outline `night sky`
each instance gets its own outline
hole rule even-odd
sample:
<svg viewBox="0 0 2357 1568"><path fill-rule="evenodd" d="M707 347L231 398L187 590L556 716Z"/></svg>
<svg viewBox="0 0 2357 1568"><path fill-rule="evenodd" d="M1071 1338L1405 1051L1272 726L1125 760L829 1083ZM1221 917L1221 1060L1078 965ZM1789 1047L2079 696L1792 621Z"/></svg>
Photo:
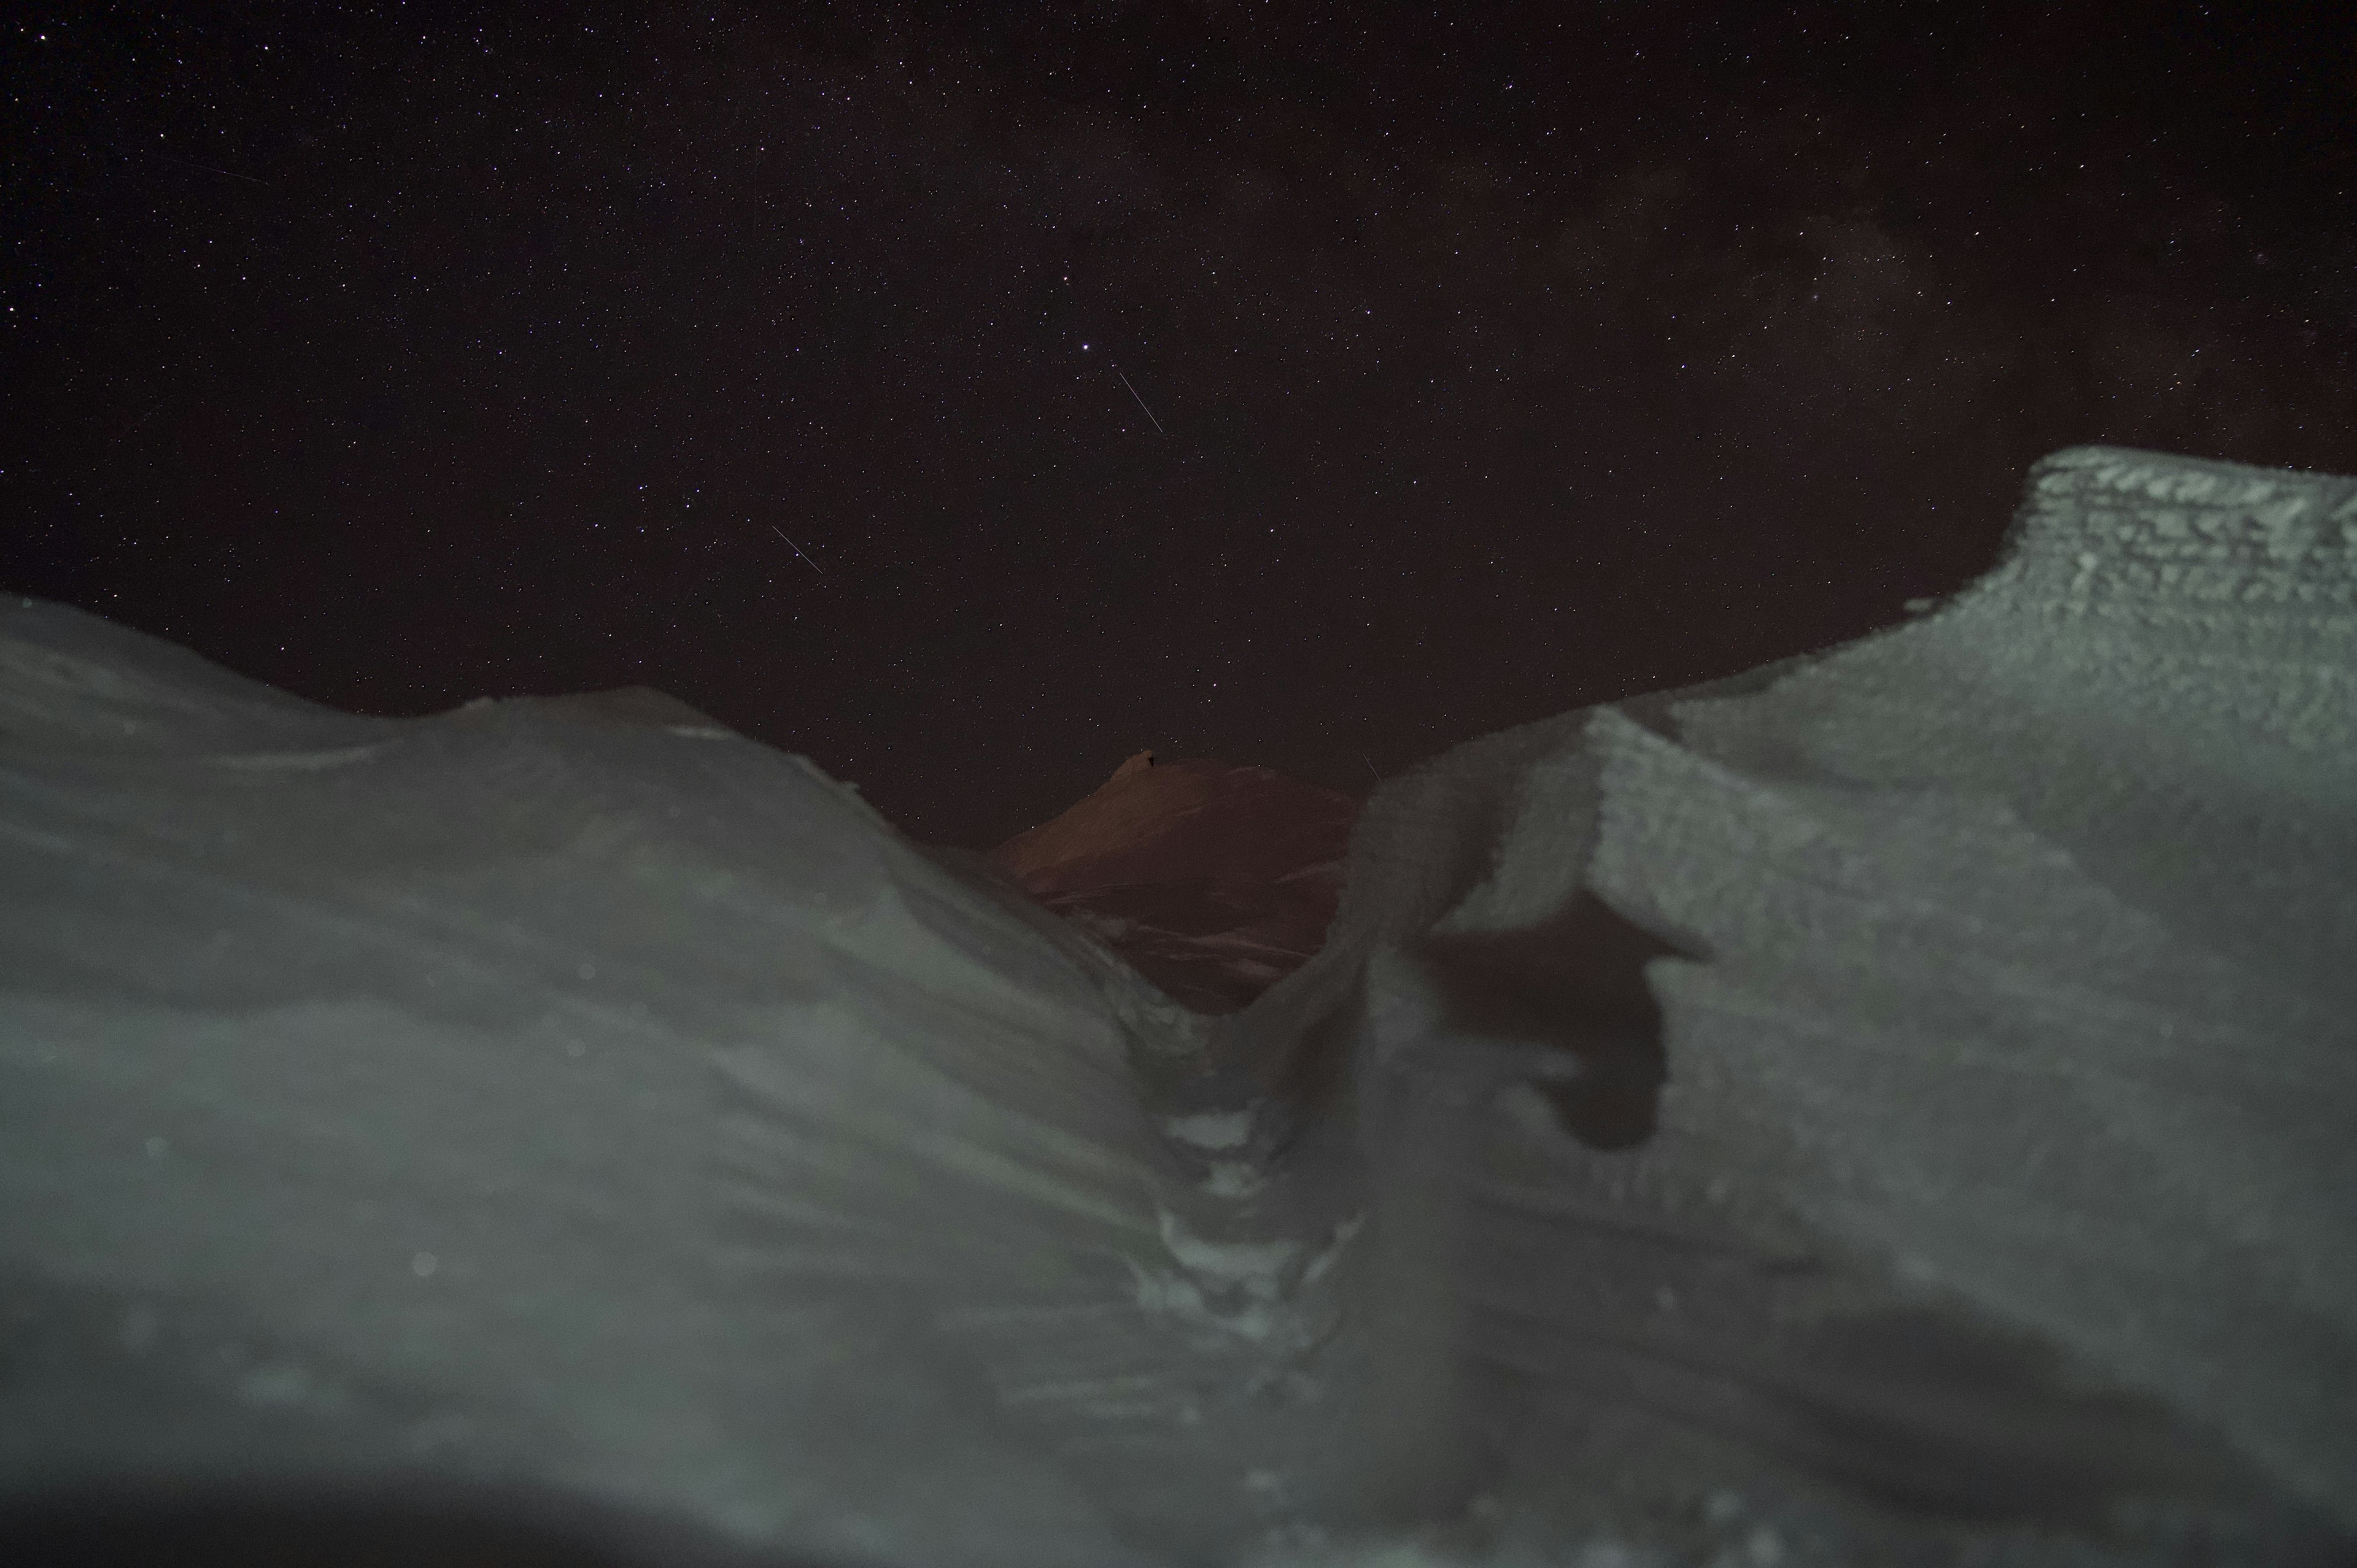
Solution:
<svg viewBox="0 0 2357 1568"><path fill-rule="evenodd" d="M421 714L479 696L650 683L846 779L920 839L985 846L1068 804L1139 746L1263 764L1353 790L1469 736L1645 688L1715 676L1862 633L1991 564L2027 463L2057 446L2103 439L2272 465L2357 468L2357 6L2077 6L1176 3L1021 5L30 7L0 40L6 152L0 197L0 586L80 604L308 697L368 713Z"/></svg>

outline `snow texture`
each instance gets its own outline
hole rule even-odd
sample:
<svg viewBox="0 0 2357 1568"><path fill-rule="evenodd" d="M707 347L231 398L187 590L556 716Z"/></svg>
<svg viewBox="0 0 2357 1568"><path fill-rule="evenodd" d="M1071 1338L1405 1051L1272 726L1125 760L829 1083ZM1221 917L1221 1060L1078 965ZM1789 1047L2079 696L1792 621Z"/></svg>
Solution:
<svg viewBox="0 0 2357 1568"><path fill-rule="evenodd" d="M2001 566L1955 599L1865 641L1710 687L1581 711L1465 745L1380 790L1360 821L1327 949L1240 1015L1189 1015L972 856L914 846L819 772L651 693L478 703L425 720L363 719L311 706L71 609L9 600L0 620L0 1489L14 1499L195 1490L280 1497L467 1494L606 1520L657 1559L905 1563L2341 1563L2357 1535L2357 481L2088 447L2041 463Z"/></svg>

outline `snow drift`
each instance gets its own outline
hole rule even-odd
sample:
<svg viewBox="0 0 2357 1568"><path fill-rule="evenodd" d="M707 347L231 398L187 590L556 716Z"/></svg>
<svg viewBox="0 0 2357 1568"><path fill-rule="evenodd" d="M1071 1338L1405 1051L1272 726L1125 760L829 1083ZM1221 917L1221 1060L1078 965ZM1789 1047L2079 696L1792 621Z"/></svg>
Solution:
<svg viewBox="0 0 2357 1568"><path fill-rule="evenodd" d="M2357 480L2080 448L2040 464L2002 565L1955 600L1863 642L1708 688L1590 709L1465 745L1378 791L1354 829L1341 907L1322 952L1233 1017L1190 1015L973 857L910 844L840 785L653 693L483 703L415 722L325 712L71 609L10 600L0 624L0 1545L89 1549L367 1529L382 1552L541 1530L596 1560L1107 1564L1318 1560L1624 1563L2345 1562L2357 1531Z"/></svg>

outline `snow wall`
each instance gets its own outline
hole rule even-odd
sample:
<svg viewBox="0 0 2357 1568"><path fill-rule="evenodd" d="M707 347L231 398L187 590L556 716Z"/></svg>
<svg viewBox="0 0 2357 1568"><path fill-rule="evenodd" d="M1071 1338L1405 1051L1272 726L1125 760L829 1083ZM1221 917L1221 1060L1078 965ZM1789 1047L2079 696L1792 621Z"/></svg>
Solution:
<svg viewBox="0 0 2357 1568"><path fill-rule="evenodd" d="M970 856L909 843L841 786L651 692L478 703L420 721L361 718L312 706L73 609L10 598L0 611L0 1544L15 1554L264 1558L263 1542L363 1541L388 1563L500 1549L534 1561L873 1564L1423 1563L2346 1563L2357 1520L2357 481L2084 447L2040 464L2000 567L1892 631L1714 686L1588 709L1469 743L1383 788L1361 818L1327 950L1239 1016L1189 1015Z"/></svg>

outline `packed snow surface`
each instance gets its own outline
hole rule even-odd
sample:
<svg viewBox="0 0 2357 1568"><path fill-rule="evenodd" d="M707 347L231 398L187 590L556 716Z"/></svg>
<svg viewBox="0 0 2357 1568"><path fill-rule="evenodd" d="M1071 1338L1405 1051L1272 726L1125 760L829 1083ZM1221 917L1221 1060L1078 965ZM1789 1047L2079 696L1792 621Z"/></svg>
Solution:
<svg viewBox="0 0 2357 1568"><path fill-rule="evenodd" d="M2347 1563L2357 1535L2357 481L2090 447L2040 464L2002 564L1964 594L1872 639L1727 682L1574 713L1464 745L1379 790L1354 830L1341 908L1324 951L1232 1018L1191 1015L974 857L911 844L839 784L652 693L478 703L425 720L364 719L314 707L76 610L10 599L0 623L0 1498L486 1497L643 1541L649 1559L915 1564Z"/></svg>

